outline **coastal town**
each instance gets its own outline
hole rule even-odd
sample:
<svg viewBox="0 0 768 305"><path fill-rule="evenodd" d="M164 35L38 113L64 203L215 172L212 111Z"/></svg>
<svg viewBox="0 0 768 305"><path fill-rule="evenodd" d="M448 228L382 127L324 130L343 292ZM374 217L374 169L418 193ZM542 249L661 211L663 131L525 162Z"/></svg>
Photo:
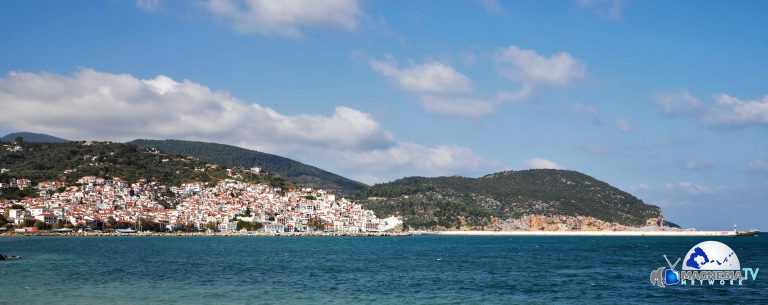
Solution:
<svg viewBox="0 0 768 305"><path fill-rule="evenodd" d="M381 218L358 204L325 191L306 187L288 190L263 184L239 181L237 170L227 169L229 178L214 182L189 181L178 186L168 186L142 179L132 182L116 177L107 178L94 176L84 176L71 184L56 180L37 181L21 178L0 182L0 190L26 191L35 195L14 200L0 199L0 212L7 223L3 230L8 232L25 233L45 231L52 232L114 232L131 233L140 231L163 232L226 232L233 233L260 232L270 234L305 232L326 232L349 234L371 233L391 231L403 223L398 217ZM254 173L260 172L259 168L246 169Z"/></svg>

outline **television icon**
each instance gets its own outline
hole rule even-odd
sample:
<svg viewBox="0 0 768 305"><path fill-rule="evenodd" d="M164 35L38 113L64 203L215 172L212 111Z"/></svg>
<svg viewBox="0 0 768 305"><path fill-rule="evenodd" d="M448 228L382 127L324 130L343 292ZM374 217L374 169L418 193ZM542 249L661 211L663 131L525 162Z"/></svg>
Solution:
<svg viewBox="0 0 768 305"><path fill-rule="evenodd" d="M664 281L666 285L676 285L680 283L680 279L679 272L675 270L671 269L668 269L664 270Z"/></svg>

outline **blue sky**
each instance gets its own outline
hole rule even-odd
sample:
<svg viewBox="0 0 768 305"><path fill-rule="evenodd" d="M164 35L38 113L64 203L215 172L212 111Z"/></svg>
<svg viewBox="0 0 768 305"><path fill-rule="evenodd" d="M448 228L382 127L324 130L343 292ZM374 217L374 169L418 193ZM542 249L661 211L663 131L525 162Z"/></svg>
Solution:
<svg viewBox="0 0 768 305"><path fill-rule="evenodd" d="M353 0L295 1L228 0L198 1L145 0L139 1L5 1L0 4L0 133L22 130L47 133L71 139L128 140L136 138L172 138L223 142L283 155L372 184L409 175L481 175L502 170L550 167L577 170L621 188L663 209L668 220L703 229L724 229L737 222L742 228L768 228L768 65L768 4L764 1L556 1L357 1Z"/></svg>

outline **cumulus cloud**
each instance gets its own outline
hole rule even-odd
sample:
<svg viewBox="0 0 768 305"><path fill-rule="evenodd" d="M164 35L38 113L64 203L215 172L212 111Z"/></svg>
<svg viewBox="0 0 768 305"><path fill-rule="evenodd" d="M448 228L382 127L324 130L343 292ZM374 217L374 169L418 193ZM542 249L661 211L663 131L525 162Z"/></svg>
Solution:
<svg viewBox="0 0 768 305"><path fill-rule="evenodd" d="M483 8L489 13L494 14L500 14L504 12L504 8L501 5L497 0L478 0L478 1Z"/></svg>
<svg viewBox="0 0 768 305"><path fill-rule="evenodd" d="M495 58L500 67L500 74L514 81L518 88L514 90L500 89L493 95L482 95L476 92L472 80L447 63L433 61L401 67L391 55L382 60L370 60L369 64L374 71L386 77L400 89L415 95L415 99L429 112L440 115L472 117L477 117L493 114L499 106L508 103L524 101L532 96L537 86L548 85L565 86L584 76L586 72L583 65L566 53L561 53L550 58L543 57L530 50L523 50L513 46L500 51ZM473 64L476 59L472 57Z"/></svg>
<svg viewBox="0 0 768 305"><path fill-rule="evenodd" d="M372 60L370 64L373 70L388 78L393 83L403 90L420 93L466 93L472 91L472 83L470 79L457 71L449 65L437 62L429 62L417 65L413 65L403 68L399 68L396 62L390 59L389 61L382 61Z"/></svg>
<svg viewBox="0 0 768 305"><path fill-rule="evenodd" d="M379 171L387 171L393 167L411 167L425 173L444 173L463 171L467 168L483 168L495 163L483 159L477 156L470 150L466 148L448 145L441 145L430 147L413 143L398 143L400 144L378 149L373 149L360 152L354 152L342 154L344 161L355 167L363 167ZM436 172L435 169L441 169Z"/></svg>
<svg viewBox="0 0 768 305"><path fill-rule="evenodd" d="M632 131L633 129L631 122L628 119L624 118L620 118L615 120L615 124L616 128L620 131L624 133L628 133Z"/></svg>
<svg viewBox="0 0 768 305"><path fill-rule="evenodd" d="M701 113L704 105L699 99L693 96L686 90L681 90L683 91L676 92L657 94L655 98L657 105L661 108L664 113L671 115L697 115Z"/></svg>
<svg viewBox="0 0 768 305"><path fill-rule="evenodd" d="M267 35L273 34L294 37L302 37L302 28L309 27L323 27L339 29L347 31L353 31L357 29L361 19L364 15L357 0L282 0L278 1L264 0L207 0L204 6L212 15L230 23L234 30L245 33L255 33Z"/></svg>
<svg viewBox="0 0 768 305"><path fill-rule="evenodd" d="M286 115L270 108L245 102L223 91L215 91L203 85L187 80L178 81L162 75L149 79L140 79L128 74L115 74L86 69L82 69L70 75L47 73L12 72L0 80L0 126L6 130L25 130L54 134L65 138L126 141L138 138L203 140L236 145L291 157L329 163L354 175L390 178L404 173L430 175L468 173L475 171L485 171L497 164L474 155L469 149L449 145L427 146L422 144L399 141L387 131L369 114L348 107L338 106L331 115L308 114Z"/></svg>
<svg viewBox="0 0 768 305"><path fill-rule="evenodd" d="M747 172L756 173L763 173L768 172L768 159L759 159L757 160L753 160L748 163L745 168Z"/></svg>
<svg viewBox="0 0 768 305"><path fill-rule="evenodd" d="M693 159L683 160L680 162L681 166L683 169L695 171L696 170L702 170L709 169L713 167L713 162L707 159L701 158L696 158L698 159Z"/></svg>
<svg viewBox="0 0 768 305"><path fill-rule="evenodd" d="M684 226L695 225L699 229L721 230L726 220L728 224L737 222L747 227L758 226L765 223L763 203L768 199L768 189L763 181L752 181L745 184L742 182L730 185L704 186L688 181L681 181L657 185L651 184L644 188L643 184L628 187L633 193L646 202L660 206L664 212L665 218ZM700 221L712 215L719 215L710 223Z"/></svg>
<svg viewBox="0 0 768 305"><path fill-rule="evenodd" d="M499 73L510 80L517 81L533 86L534 85L566 86L571 84L586 77L586 66L566 52L560 52L549 57L540 55L536 51L519 48L518 46L513 45L498 50L495 59L499 67Z"/></svg>
<svg viewBox="0 0 768 305"><path fill-rule="evenodd" d="M477 97L474 90L472 81L467 77L448 64L433 61L420 64L412 64L406 67L400 67L393 57L387 56L386 60L370 60L369 64L374 71L386 77L400 89L413 94L415 99L427 112L445 116L478 117L494 113L497 106L505 102L521 98L508 93L500 92L496 97L489 99Z"/></svg>
<svg viewBox="0 0 768 305"><path fill-rule="evenodd" d="M741 127L751 125L768 125L768 95L763 96L761 99L749 100L744 100L725 94L717 94L714 98L717 103L710 111L712 111L711 124L727 126Z"/></svg>
<svg viewBox="0 0 768 305"><path fill-rule="evenodd" d="M727 94L717 94L713 96L713 102L708 103L702 101L685 90L677 92L657 94L655 98L656 103L664 113L674 116L684 116L691 117L703 124L711 127L740 128L754 126L768 126L768 94L759 99L749 100L743 100Z"/></svg>
<svg viewBox="0 0 768 305"><path fill-rule="evenodd" d="M674 183L670 182L665 184L664 188L668 190L679 190L691 195L701 195L710 194L713 192L710 188L697 184L693 183L689 181L679 181L681 182Z"/></svg>
<svg viewBox="0 0 768 305"><path fill-rule="evenodd" d="M415 95L415 99L430 113L449 116L477 117L493 114L499 106L508 103L525 101L531 97L539 87L546 86L562 87L570 85L586 77L586 69L584 65L569 54L564 52L548 57L540 55L534 51L522 49L516 46L498 49L494 56L498 74L512 82L518 88L512 91L505 88L497 90L495 95L479 94L474 87L472 80L447 63L433 61L401 67L393 56L388 56L383 60L368 60L371 68L388 79L400 89ZM476 59L473 54L471 60L473 66Z"/></svg>
<svg viewBox="0 0 768 305"><path fill-rule="evenodd" d="M645 191L650 189L650 187L648 184L644 183L640 183L638 184L634 184L627 187L627 190L632 193L636 193Z"/></svg>
<svg viewBox="0 0 768 305"><path fill-rule="evenodd" d="M621 19L621 15L624 4L624 0L577 0L577 4L581 9L585 9L593 12L598 16L606 19L615 21Z"/></svg>
<svg viewBox="0 0 768 305"><path fill-rule="evenodd" d="M542 158L538 157L534 157L536 158L529 159L525 161L525 165L527 168L536 169L562 169L563 167L552 161Z"/></svg>
<svg viewBox="0 0 768 305"><path fill-rule="evenodd" d="M136 0L136 6L142 9L150 11L155 11L159 9L164 1L165 0Z"/></svg>

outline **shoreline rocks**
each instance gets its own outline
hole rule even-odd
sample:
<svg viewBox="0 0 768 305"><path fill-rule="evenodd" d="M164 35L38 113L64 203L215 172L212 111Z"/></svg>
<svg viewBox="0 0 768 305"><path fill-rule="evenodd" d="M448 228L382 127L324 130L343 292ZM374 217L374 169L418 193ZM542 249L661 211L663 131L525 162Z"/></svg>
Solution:
<svg viewBox="0 0 768 305"><path fill-rule="evenodd" d="M242 236L265 237L400 237L414 235L410 232L359 232L355 233L349 232L287 232L281 233L249 232L245 233L237 232L175 232L171 233L151 232L122 233L112 232L70 232L64 233L39 231L37 232L14 233L0 234L0 236L15 236L22 237L31 236L94 237L109 237L113 236L128 237L132 236L141 237L162 237L169 236L173 237L188 236L220 236L233 237Z"/></svg>

